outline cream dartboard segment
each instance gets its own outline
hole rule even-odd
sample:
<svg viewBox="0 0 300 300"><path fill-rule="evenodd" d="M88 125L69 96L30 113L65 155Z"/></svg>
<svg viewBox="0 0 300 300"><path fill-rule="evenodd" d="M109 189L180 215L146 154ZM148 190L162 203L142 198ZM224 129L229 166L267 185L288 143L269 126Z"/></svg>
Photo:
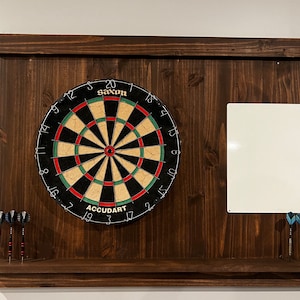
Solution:
<svg viewBox="0 0 300 300"><path fill-rule="evenodd" d="M153 208L168 192L176 176L178 170L180 154L180 138L175 122L165 105L155 96L146 90L132 83L113 79L104 79L85 83L70 90L51 106L48 112L40 125L35 152L39 174L51 197L67 211L88 222L108 224L116 224L131 221L142 216Z"/></svg>

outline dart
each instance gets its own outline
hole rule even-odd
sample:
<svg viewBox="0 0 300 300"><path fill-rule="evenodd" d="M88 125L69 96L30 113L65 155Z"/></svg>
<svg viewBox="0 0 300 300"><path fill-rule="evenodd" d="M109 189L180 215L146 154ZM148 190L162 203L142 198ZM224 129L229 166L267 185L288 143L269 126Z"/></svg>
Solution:
<svg viewBox="0 0 300 300"><path fill-rule="evenodd" d="M22 226L21 236L22 234L21 245L21 263L25 262L24 261L25 251L25 224L29 222L30 220L30 215L25 211L20 212L22 213L18 213L17 218L19 223L20 222Z"/></svg>
<svg viewBox="0 0 300 300"><path fill-rule="evenodd" d="M8 262L11 263L12 256L13 240L12 238L13 234L13 225L17 219L17 214L15 210L11 210L11 211L5 214L5 219L10 225L9 237L8 248Z"/></svg>
<svg viewBox="0 0 300 300"><path fill-rule="evenodd" d="M0 211L0 238L1 236L1 224L4 222L5 218L5 213L2 211Z"/></svg>
<svg viewBox="0 0 300 300"><path fill-rule="evenodd" d="M298 212L296 215L295 213L295 218L297 223L300 224L300 215Z"/></svg>
<svg viewBox="0 0 300 300"><path fill-rule="evenodd" d="M289 225L289 257L293 256L292 255L292 238L293 230L293 226L296 221L296 214L295 214L291 212L290 212L286 214L286 219Z"/></svg>

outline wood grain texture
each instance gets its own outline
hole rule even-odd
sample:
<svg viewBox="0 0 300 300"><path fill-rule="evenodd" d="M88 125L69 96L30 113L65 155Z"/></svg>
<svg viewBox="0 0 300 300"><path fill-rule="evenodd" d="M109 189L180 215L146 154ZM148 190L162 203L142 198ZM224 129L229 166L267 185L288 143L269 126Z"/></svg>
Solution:
<svg viewBox="0 0 300 300"><path fill-rule="evenodd" d="M181 37L159 37L121 36L94 36L86 35L82 36L74 35L39 35L21 34L13 35L0 34L0 54L42 54L85 55L113 55L122 56L126 55L153 56L168 56L185 57L183 56L210 57L218 56L227 57L286 57L291 58L300 56L300 39L276 38L215 38Z"/></svg>
<svg viewBox="0 0 300 300"><path fill-rule="evenodd" d="M176 38L105 37L0 35L0 209L6 211L13 209L29 211L32 220L26 227L26 262L20 266L20 225L14 227L13 265L7 265L8 224L1 225L0 250L0 286L72 286L129 285L265 285L298 286L299 282L299 265L300 251L298 243L294 242L293 261L288 261L288 227L283 214L226 214L226 106L228 102L245 102L300 103L300 61L289 57L299 57L297 40L208 39ZM135 83L149 90L165 103L177 123L182 143L181 161L178 174L169 194L153 211L134 223L112 226L86 223L63 211L49 195L40 179L34 157L38 128L50 107L64 92L84 82L102 78L116 78ZM294 231L295 242L300 240L299 229ZM53 283L54 276L60 279Z"/></svg>
<svg viewBox="0 0 300 300"><path fill-rule="evenodd" d="M207 260L203 261L193 260L158 260L152 261L124 260L120 262L105 260L89 260L89 262L78 260L71 260L65 261L55 260L53 261L35 261L22 265L15 262L10 265L0 262L0 287L27 287L29 284L33 287L84 287L117 286L135 287L147 284L153 286L233 286L264 287L268 286L295 287L299 286L300 281L299 272L299 263L295 262L290 262L263 260Z"/></svg>

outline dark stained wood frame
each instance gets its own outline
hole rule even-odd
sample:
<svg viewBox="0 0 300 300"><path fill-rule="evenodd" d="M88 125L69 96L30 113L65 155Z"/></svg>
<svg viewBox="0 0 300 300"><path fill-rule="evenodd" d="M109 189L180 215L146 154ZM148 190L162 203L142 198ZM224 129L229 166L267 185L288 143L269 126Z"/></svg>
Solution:
<svg viewBox="0 0 300 300"><path fill-rule="evenodd" d="M218 259L214 260L182 259L135 261L125 259L121 261L85 260L68 259L64 260L37 260L21 264L15 261L10 265L0 260L0 287L73 286L84 287L91 286L286 286L291 287L300 285L300 262L292 261L266 259L262 258L258 259ZM59 55L76 56L87 55L110 56L193 57L245 58L300 59L300 39L254 39L232 38L146 37L96 36L33 35L9 35L2 34L0 38L0 55Z"/></svg>
<svg viewBox="0 0 300 300"><path fill-rule="evenodd" d="M60 55L127 55L131 56L135 55L144 56L172 56L185 57L189 56L198 57L249 57L295 58L300 57L300 39L270 39L266 38L262 39L246 38L207 38L185 37L155 37L99 36L79 36L73 35L69 36L61 35L6 35L4 34L0 36L0 54L11 54L28 55L33 54Z"/></svg>

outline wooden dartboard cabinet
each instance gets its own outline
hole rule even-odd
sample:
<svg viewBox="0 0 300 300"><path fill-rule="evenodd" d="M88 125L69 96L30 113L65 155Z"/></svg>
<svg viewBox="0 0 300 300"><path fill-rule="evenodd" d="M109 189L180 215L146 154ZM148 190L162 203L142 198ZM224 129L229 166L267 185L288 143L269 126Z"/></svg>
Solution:
<svg viewBox="0 0 300 300"><path fill-rule="evenodd" d="M9 235L9 226L5 222L1 226L0 249L0 287L59 286L120 286L173 285L198 286L202 285L295 286L300 285L300 265L299 230L294 232L295 240L292 259L288 259L288 227L283 214L228 214L226 207L226 103L231 102L273 102L300 103L300 41L289 39L256 39L84 36L0 35L0 210L26 210L31 214L31 221L26 226L26 257L22 265L20 259L21 225L15 224L13 235L13 261L7 264L7 246ZM35 148L38 129L45 114L51 106L65 91L84 82L103 78L116 78L137 84L157 95L166 105L177 123L182 145L179 171L173 186L164 200L150 213L133 223L111 226L84 222L67 213L50 198L39 176L35 160Z"/></svg>

